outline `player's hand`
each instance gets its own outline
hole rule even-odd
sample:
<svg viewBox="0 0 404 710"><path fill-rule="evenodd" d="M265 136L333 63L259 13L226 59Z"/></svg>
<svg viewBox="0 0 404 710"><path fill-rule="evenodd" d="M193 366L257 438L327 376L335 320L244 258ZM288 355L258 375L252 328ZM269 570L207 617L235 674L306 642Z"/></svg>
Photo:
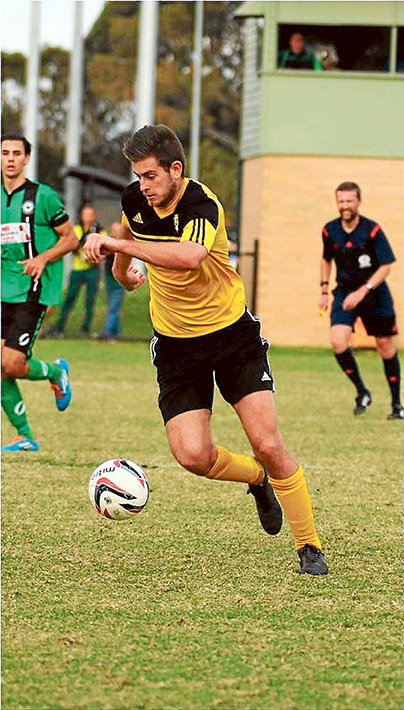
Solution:
<svg viewBox="0 0 404 710"><path fill-rule="evenodd" d="M121 285L128 291L133 291L141 287L145 281L145 275L134 267L130 265L125 274L119 275L114 275Z"/></svg>
<svg viewBox="0 0 404 710"><path fill-rule="evenodd" d="M367 290L362 287L348 294L345 298L342 304L343 311L349 311L354 309L364 298L367 294Z"/></svg>
<svg viewBox="0 0 404 710"><path fill-rule="evenodd" d="M84 247L84 251L88 261L94 264L99 264L104 256L109 253L114 253L114 248L113 248L115 241L113 238L95 233L91 233L88 237Z"/></svg>
<svg viewBox="0 0 404 710"><path fill-rule="evenodd" d="M23 269L22 274L31 276L35 281L38 281L47 263L46 257L42 254L39 254L32 258L19 261L18 263L23 265Z"/></svg>

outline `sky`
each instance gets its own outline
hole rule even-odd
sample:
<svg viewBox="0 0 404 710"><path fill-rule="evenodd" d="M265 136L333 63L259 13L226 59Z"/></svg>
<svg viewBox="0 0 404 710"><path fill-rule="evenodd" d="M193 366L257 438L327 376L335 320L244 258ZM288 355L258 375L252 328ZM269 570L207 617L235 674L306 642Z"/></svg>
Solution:
<svg viewBox="0 0 404 710"><path fill-rule="evenodd" d="M30 22L32 5L36 3L40 5L40 45L58 46L70 50L73 45L73 29L75 0L1 0L0 5L1 30L0 39L2 50L8 52L21 51L26 57L29 51L30 33ZM104 0L79 0L83 7L83 36L87 34L103 9Z"/></svg>

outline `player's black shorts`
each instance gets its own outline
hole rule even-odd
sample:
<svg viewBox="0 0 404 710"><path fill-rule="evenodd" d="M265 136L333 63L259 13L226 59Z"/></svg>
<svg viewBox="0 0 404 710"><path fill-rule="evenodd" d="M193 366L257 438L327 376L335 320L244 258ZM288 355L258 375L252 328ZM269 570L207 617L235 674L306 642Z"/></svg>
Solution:
<svg viewBox="0 0 404 710"><path fill-rule="evenodd" d="M265 390L274 391L274 384L266 354L269 346L268 342L260 336L260 322L247 311L233 324L213 333L192 338L174 338L155 333L150 345L152 361L157 369L157 379L159 386L159 395L158 402L165 423L173 417L186 411L202 409L212 410L215 381L225 401L231 404L235 403L248 393Z"/></svg>
<svg viewBox="0 0 404 710"><path fill-rule="evenodd" d="M387 284L382 283L379 287L369 293L361 303L354 309L350 311L343 311L342 304L347 294L339 287L333 290L334 299L331 311L331 325L336 325L341 324L350 326L354 331L354 324L356 319L360 316L368 335L372 335L378 337L388 337L397 334L396 317L392 298Z"/></svg>
<svg viewBox="0 0 404 710"><path fill-rule="evenodd" d="M31 355L32 349L46 312L46 306L34 302L18 303L8 303L2 302L1 306L2 310L1 317L1 338L5 340L5 345L10 348L24 353L28 359Z"/></svg>

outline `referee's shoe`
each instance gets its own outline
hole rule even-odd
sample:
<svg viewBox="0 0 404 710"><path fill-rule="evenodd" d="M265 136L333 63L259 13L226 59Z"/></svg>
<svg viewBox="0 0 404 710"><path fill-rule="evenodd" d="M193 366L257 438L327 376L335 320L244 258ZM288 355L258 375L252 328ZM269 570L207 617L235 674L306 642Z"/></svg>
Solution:
<svg viewBox="0 0 404 710"><path fill-rule="evenodd" d="M263 529L269 534L274 535L278 534L282 526L282 510L280 505L269 482L266 471L264 471L264 477L262 485L249 485L247 493L251 494L254 496L258 514Z"/></svg>
<svg viewBox="0 0 404 710"><path fill-rule="evenodd" d="M367 390L363 390L365 391L359 392L355 400L355 406L353 410L354 415L361 415L365 413L366 409L372 402L371 393Z"/></svg>
<svg viewBox="0 0 404 710"><path fill-rule="evenodd" d="M392 420L396 419L403 420L404 418L404 407L400 403L396 403L392 405L391 413L388 415L387 419Z"/></svg>

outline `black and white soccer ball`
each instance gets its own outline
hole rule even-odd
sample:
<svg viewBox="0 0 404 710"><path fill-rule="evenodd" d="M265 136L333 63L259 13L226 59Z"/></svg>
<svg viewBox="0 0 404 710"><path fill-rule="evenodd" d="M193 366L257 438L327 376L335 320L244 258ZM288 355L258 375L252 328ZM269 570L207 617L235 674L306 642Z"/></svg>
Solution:
<svg viewBox="0 0 404 710"><path fill-rule="evenodd" d="M141 512L147 503L149 495L149 484L145 473L141 467L130 460L121 458L108 460L102 463L95 469L90 478L88 488L89 497L97 512L110 519L119 520L126 520Z"/></svg>

